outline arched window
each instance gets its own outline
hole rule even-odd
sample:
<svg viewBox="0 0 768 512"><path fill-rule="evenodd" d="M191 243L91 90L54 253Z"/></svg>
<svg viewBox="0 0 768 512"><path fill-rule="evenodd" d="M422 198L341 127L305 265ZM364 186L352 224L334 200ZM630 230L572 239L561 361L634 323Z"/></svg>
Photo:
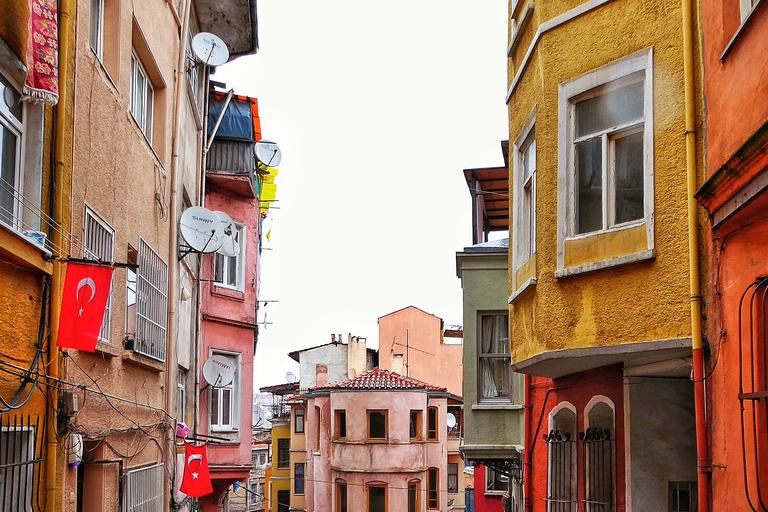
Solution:
<svg viewBox="0 0 768 512"><path fill-rule="evenodd" d="M615 505L615 406L610 399L601 395L592 398L585 409L585 431L579 435L584 444L585 477L585 490L584 499L586 512L614 512Z"/></svg>
<svg viewBox="0 0 768 512"><path fill-rule="evenodd" d="M420 512L419 503L420 480L413 480L408 483L408 505L407 512Z"/></svg>
<svg viewBox="0 0 768 512"><path fill-rule="evenodd" d="M439 509L439 470L436 468L430 468L428 471L427 510L435 510Z"/></svg>
<svg viewBox="0 0 768 512"><path fill-rule="evenodd" d="M575 407L567 402L561 402L551 412L549 418L549 432L546 436L546 441L548 445L548 489L547 494L548 512L575 512L577 508L576 444L577 416Z"/></svg>
<svg viewBox="0 0 768 512"><path fill-rule="evenodd" d="M337 479L335 483L335 505L334 512L348 512L347 503L347 484L345 480Z"/></svg>

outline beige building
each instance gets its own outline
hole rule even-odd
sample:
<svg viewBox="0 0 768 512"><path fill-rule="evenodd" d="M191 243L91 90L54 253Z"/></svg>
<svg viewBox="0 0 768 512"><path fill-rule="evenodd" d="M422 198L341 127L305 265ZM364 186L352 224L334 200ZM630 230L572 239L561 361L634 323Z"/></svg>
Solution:
<svg viewBox="0 0 768 512"><path fill-rule="evenodd" d="M75 386L86 386L96 392L71 387L79 402L79 411L65 424L72 446L83 446L83 464L63 469L63 503L56 509L95 511L169 510L173 506L189 506L189 499L178 493L183 453L175 444L176 422L184 422L195 429L199 391L197 341L198 324L197 255L179 256L178 222L184 208L203 204L202 185L209 67L196 61L190 46L193 36L202 31L218 34L227 45L231 59L257 51L255 2L247 0L166 2L161 0L93 0L77 3L76 17L74 138L72 182L72 238L70 257L118 264L112 279L111 295L95 354L70 350L63 359L63 378Z"/></svg>

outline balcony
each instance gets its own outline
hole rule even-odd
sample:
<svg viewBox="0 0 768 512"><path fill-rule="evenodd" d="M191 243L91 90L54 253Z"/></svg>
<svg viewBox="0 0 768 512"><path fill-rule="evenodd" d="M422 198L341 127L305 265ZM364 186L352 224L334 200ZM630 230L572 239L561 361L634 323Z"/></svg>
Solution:
<svg viewBox="0 0 768 512"><path fill-rule="evenodd" d="M225 195L234 196L238 198L253 199L258 196L259 184L254 153L255 142L215 138L206 157L206 189Z"/></svg>

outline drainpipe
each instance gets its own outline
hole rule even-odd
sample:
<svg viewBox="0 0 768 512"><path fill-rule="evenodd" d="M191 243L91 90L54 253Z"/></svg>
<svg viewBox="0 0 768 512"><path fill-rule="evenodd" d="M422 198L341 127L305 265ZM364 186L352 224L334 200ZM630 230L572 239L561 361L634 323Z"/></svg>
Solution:
<svg viewBox="0 0 768 512"><path fill-rule="evenodd" d="M692 337L697 455L698 489L698 504L700 512L709 512L709 466L705 384L705 372L702 333L701 299L699 265L699 252L697 203L694 196L697 190L696 133L695 116L693 11L692 0L682 0L684 57L684 75L686 156L689 247L690 298L691 318L691 333Z"/></svg>
<svg viewBox="0 0 768 512"><path fill-rule="evenodd" d="M524 471L523 475L524 489L524 502L526 510L533 510L532 491L532 419L532 408L531 397L532 377L526 374L524 377L524 441Z"/></svg>
<svg viewBox="0 0 768 512"><path fill-rule="evenodd" d="M179 203L177 195L179 167L179 153L181 125L180 121L182 108L184 104L185 86L186 45L188 38L191 0L184 2L184 11L182 17L182 26L177 66L176 87L176 101L173 120L173 131L170 190L170 235L169 244L171 260L169 266L168 313L168 331L166 349L165 396L166 411L172 411L173 400L176 390L173 385L177 377L176 351L175 344L178 331L177 322L179 265L178 232ZM168 458L175 460L175 425L173 425L168 448ZM165 500L166 504L170 503L171 495L171 478L166 471Z"/></svg>
<svg viewBox="0 0 768 512"><path fill-rule="evenodd" d="M54 128L55 134L53 151L54 155L53 178L53 221L55 227L52 231L52 242L54 247L63 249L69 246L62 233L62 228L65 219L64 198L64 172L65 134L67 127L67 117L71 106L70 101L71 89L69 81L70 75L70 59L71 47L70 38L72 34L71 15L74 5L73 0L59 0L59 101L55 111ZM62 262L57 258L53 263L53 270L51 282L50 321L50 335L47 354L47 374L56 382L60 377L59 357L57 345L62 295ZM56 512L56 482L58 459L57 424L56 408L49 405L46 417L45 500L46 512ZM50 386L49 392L54 388Z"/></svg>

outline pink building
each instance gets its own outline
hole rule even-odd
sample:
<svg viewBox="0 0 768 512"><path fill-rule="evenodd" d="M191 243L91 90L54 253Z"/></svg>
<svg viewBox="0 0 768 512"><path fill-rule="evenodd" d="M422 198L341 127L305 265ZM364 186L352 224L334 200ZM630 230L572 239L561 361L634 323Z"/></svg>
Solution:
<svg viewBox="0 0 768 512"><path fill-rule="evenodd" d="M419 512L448 509L448 430L446 424L448 400L455 398L446 388L432 385L385 370L375 368L351 379L310 389L300 401L292 400L294 411L305 408L306 428L306 456L292 474L306 475L299 488L305 493L306 510L345 512L383 512L388 511Z"/></svg>
<svg viewBox="0 0 768 512"><path fill-rule="evenodd" d="M208 461L214 490L213 495L200 500L204 511L217 510L220 497L235 481L248 482L251 466L253 361L257 332L256 320L259 235L259 202L253 150L254 144L261 138L256 99L234 95L207 158L205 208L226 213L234 222L233 235L238 243L237 255L231 257L220 254L207 255L203 261L203 279L201 287L202 337L200 360L202 365L211 357L222 356L234 367L234 380L225 386L210 386L201 378L199 432L209 440ZM212 115L225 104L224 94L211 93Z"/></svg>
<svg viewBox="0 0 768 512"><path fill-rule="evenodd" d="M462 361L461 328L446 329L442 319L413 306L409 306L379 318L379 359L381 368L399 373L416 379L428 381L447 388L451 393L462 396Z"/></svg>

